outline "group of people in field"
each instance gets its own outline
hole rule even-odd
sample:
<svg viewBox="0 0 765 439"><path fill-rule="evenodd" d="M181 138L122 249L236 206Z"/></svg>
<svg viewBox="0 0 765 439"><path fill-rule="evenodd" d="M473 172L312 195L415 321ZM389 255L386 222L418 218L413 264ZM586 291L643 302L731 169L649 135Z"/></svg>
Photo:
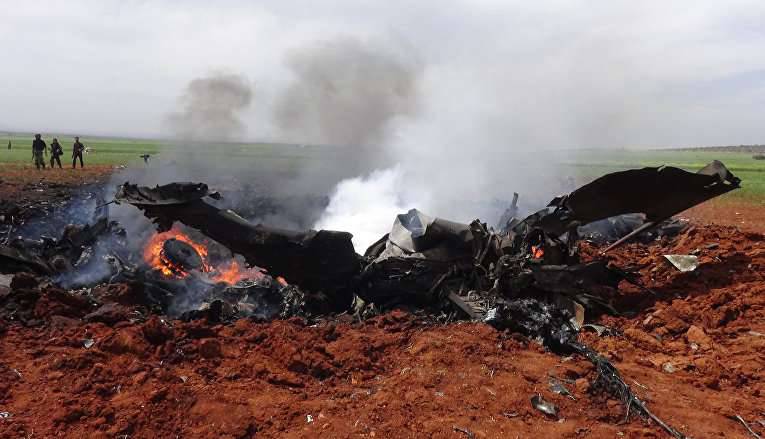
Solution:
<svg viewBox="0 0 765 439"><path fill-rule="evenodd" d="M44 158L48 153L48 147L40 134L35 134L32 146L33 157L35 165L38 170L46 168L46 163ZM54 164L58 164L59 168L62 168L60 157L65 153L57 138L53 138L50 145L50 167L54 169ZM83 154L85 147L80 141L80 139L77 135L72 146L72 168L75 169L78 158L80 163L81 168L84 167L83 160Z"/></svg>

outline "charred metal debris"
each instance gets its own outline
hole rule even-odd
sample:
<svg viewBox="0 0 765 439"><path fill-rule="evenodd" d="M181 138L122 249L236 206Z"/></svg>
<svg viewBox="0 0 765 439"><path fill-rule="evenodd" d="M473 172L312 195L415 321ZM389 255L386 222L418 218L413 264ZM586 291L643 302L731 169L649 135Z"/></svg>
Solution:
<svg viewBox="0 0 765 439"><path fill-rule="evenodd" d="M654 416L635 395L610 362L576 340L586 320L604 313L618 313L611 304L622 279L632 283L631 273L609 265L605 258L581 262L577 243L585 238L599 244L611 243L605 252L631 239L649 240L677 234L686 226L673 215L739 187L740 180L716 160L695 173L668 166L629 170L608 174L550 202L548 206L524 218L518 218L517 195L496 228L477 220L467 225L433 217L414 209L397 216L390 232L360 255L355 252L349 232L321 230L291 231L251 223L231 210L221 209L205 200L221 198L202 183L173 183L152 188L125 183L119 186L113 203L134 205L157 226L156 255L147 247L142 258L135 257L120 226L103 217L92 225L68 228L60 239L12 240L0 247L0 265L5 273L27 271L46 276L66 288L87 288L99 284L129 283L140 288L150 308L178 317L224 321L247 316L267 319L297 316L317 319L344 312L362 318L393 307L407 307L425 311L443 321L458 319L480 321L533 338L559 354L579 354L590 360L598 371L597 387L623 401L627 416L634 411L657 422L674 437L683 436ZM88 275L76 275L95 259L109 261L98 270L86 270ZM100 253L96 244L110 238L109 253Z"/></svg>

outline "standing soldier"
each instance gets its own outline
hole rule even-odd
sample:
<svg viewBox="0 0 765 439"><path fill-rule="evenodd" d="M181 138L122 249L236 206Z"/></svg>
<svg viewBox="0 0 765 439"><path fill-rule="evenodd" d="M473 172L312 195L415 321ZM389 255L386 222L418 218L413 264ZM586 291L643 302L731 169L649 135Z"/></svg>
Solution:
<svg viewBox="0 0 765 439"><path fill-rule="evenodd" d="M81 167L84 167L83 160L83 152L85 148L83 144L80 141L78 136L76 136L75 141L73 145L72 160L73 158L72 165L73 169L77 168L76 167L76 163L78 157L79 159Z"/></svg>
<svg viewBox="0 0 765 439"><path fill-rule="evenodd" d="M54 166L54 160L58 165L61 170L62 168L61 162L60 160L60 156L63 155L63 149L56 138L54 138L50 146L51 150L50 165L53 170Z"/></svg>
<svg viewBox="0 0 765 439"><path fill-rule="evenodd" d="M9 139L8 145L7 148L9 150L13 149L12 148L11 140Z"/></svg>
<svg viewBox="0 0 765 439"><path fill-rule="evenodd" d="M46 166L44 158L43 159L43 154L47 154L47 146L41 138L41 134L35 134L35 138L32 145L33 152L33 156L35 163L35 165L38 170L42 167L44 170Z"/></svg>

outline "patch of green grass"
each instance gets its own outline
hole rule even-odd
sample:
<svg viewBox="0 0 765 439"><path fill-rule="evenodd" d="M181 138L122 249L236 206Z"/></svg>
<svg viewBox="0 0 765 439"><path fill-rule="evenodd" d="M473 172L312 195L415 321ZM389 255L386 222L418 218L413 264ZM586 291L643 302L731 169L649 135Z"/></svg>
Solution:
<svg viewBox="0 0 765 439"><path fill-rule="evenodd" d="M265 143L222 143L197 147L181 143L153 140L89 137L84 136L80 140L95 151L85 156L85 164L123 165L140 162L142 154L178 155L193 154L197 163L223 164L226 169L236 170L249 169L255 172L266 170L291 173L304 166L317 169L342 165L345 153L343 148L312 146L301 146ZM572 158L564 164L581 183L585 182L614 171L649 166L672 165L695 172L714 159L723 161L728 168L742 180L742 188L725 195L724 199L765 202L765 160L754 160L751 153L708 151L656 150L584 150L568 154ZM0 163L32 163L31 143L33 134L0 134ZM48 145L53 137L57 136L64 149L64 163L71 160L72 135L45 135L44 139ZM12 142L12 150L5 149L9 138Z"/></svg>
<svg viewBox="0 0 765 439"><path fill-rule="evenodd" d="M124 165L142 162L140 156L144 154L174 156L194 155L197 163L223 164L227 169L272 169L289 172L300 166L310 165L311 161L320 160L326 162L337 157L338 149L309 146L301 146L258 143L247 144L241 143L220 143L208 145L193 145L157 140L110 138L81 136L81 142L92 151L84 156L85 163L100 165ZM33 163L31 146L34 134L0 134L0 163ZM74 140L72 135L47 134L43 137L48 147L55 136L65 151L61 162L71 161L72 144ZM13 149L7 150L7 144L10 139Z"/></svg>

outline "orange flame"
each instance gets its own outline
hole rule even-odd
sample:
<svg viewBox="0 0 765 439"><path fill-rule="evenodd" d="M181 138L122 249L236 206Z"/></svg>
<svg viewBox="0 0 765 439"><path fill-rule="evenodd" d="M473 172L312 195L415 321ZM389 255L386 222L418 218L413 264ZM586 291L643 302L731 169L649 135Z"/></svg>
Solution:
<svg viewBox="0 0 765 439"><path fill-rule="evenodd" d="M210 265L207 245L196 242L178 227L174 225L171 229L165 232L154 234L144 248L143 256L146 263L152 268L160 272L167 277L186 278L189 274L184 269L165 257L162 250L165 241L173 238L188 244L195 249L203 261L201 271L208 274L210 279L215 282L223 282L229 284L234 284L243 279L251 279L263 276L262 270L255 268L249 268L232 259L216 267Z"/></svg>
<svg viewBox="0 0 765 439"><path fill-rule="evenodd" d="M144 260L149 266L162 272L165 276L172 277L186 277L188 274L180 267L174 264L163 255L163 244L169 239L173 238L186 243L193 247L203 259L203 271L207 266L206 261L208 253L206 247L193 241L189 236L184 233L177 227L173 225L173 228L165 232L154 234L144 249Z"/></svg>
<svg viewBox="0 0 765 439"><path fill-rule="evenodd" d="M256 279L263 276L262 270L255 268L249 268L243 267L236 260L232 259L229 263L224 264L222 268L217 268L217 273L213 273L210 277L210 279L216 282L224 282L230 284L234 284L244 279Z"/></svg>
<svg viewBox="0 0 765 439"><path fill-rule="evenodd" d="M542 246L538 246L532 246L531 249L532 257L536 259L540 259L543 258L544 254L544 250Z"/></svg>

